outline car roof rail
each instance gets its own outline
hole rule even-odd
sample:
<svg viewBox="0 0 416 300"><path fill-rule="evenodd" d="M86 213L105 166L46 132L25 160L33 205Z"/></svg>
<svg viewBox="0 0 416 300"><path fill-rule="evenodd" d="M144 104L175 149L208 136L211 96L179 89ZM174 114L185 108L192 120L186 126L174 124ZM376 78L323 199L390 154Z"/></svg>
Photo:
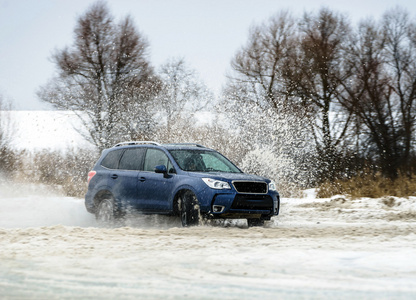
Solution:
<svg viewBox="0 0 416 300"><path fill-rule="evenodd" d="M195 143L171 143L167 144L164 145L168 146L193 146L201 148L206 148L205 146Z"/></svg>
<svg viewBox="0 0 416 300"><path fill-rule="evenodd" d="M113 147L117 147L131 145L133 145L147 144L159 146L162 145L158 143L153 141L129 141L125 142L121 142L113 146Z"/></svg>

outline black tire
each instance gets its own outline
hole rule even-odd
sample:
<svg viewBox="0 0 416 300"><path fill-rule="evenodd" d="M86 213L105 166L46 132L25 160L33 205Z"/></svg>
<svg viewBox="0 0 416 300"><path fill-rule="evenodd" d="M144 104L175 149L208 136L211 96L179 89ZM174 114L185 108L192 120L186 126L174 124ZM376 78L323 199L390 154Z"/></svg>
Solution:
<svg viewBox="0 0 416 300"><path fill-rule="evenodd" d="M249 227L259 227L264 226L265 220L263 219L247 219L248 228Z"/></svg>
<svg viewBox="0 0 416 300"><path fill-rule="evenodd" d="M116 218L115 209L114 199L109 196L104 197L99 203L95 212L95 216L98 224L102 226L113 226L115 223Z"/></svg>
<svg viewBox="0 0 416 300"><path fill-rule="evenodd" d="M196 226L199 225L200 217L200 213L199 204L197 198L194 193L190 191L185 191L187 192L183 193L179 200L180 215L181 219L182 225L184 227Z"/></svg>

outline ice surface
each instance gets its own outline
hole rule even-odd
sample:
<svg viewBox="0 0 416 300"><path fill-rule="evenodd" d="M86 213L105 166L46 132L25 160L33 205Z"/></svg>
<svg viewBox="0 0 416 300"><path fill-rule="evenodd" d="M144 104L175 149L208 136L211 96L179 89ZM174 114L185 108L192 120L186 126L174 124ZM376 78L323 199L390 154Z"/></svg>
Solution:
<svg viewBox="0 0 416 300"><path fill-rule="evenodd" d="M313 191L308 191L308 197L301 199L282 199L281 215L264 228L247 228L244 222L229 222L224 226L205 225L194 228L181 228L178 222L169 218L155 217L137 217L142 220L130 220L129 227L109 228L97 228L93 216L85 211L83 199L64 197L40 186L16 185L2 183L0 187L0 294L3 299L235 299L416 299L416 237L415 233L416 209L416 198L370 199L350 200L340 196L329 199L315 199Z"/></svg>

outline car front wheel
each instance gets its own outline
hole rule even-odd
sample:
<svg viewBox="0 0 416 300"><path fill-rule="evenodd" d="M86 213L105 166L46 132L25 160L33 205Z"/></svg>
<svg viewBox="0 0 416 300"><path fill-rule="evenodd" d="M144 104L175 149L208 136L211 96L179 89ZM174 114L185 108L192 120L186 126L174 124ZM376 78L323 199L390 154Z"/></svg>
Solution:
<svg viewBox="0 0 416 300"><path fill-rule="evenodd" d="M199 205L198 202L197 198L194 193L190 191L187 191L181 196L180 201L180 213L182 225L184 227L195 226L199 225L200 215Z"/></svg>
<svg viewBox="0 0 416 300"><path fill-rule="evenodd" d="M247 219L248 228L249 227L259 227L264 226L265 220L263 219Z"/></svg>

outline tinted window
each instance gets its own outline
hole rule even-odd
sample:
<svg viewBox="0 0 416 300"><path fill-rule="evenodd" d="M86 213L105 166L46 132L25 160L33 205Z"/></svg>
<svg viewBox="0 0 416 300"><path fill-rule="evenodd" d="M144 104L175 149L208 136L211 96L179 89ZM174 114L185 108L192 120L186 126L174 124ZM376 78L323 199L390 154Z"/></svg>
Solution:
<svg viewBox="0 0 416 300"><path fill-rule="evenodd" d="M120 157L123 151L123 149L119 149L119 150L110 151L103 160L101 164L104 167L110 169L117 169L120 159Z"/></svg>
<svg viewBox="0 0 416 300"><path fill-rule="evenodd" d="M144 148L130 148L132 149L127 149L124 153L120 161L119 169L128 170L141 170L141 169L143 154L145 150Z"/></svg>
<svg viewBox="0 0 416 300"><path fill-rule="evenodd" d="M236 166L223 156L217 152L213 151L197 150L170 150L170 152L182 170L186 171L205 172L217 172L238 173L242 173Z"/></svg>
<svg viewBox="0 0 416 300"><path fill-rule="evenodd" d="M144 166L144 171L149 171L153 172L156 166L162 165L166 166L170 173L171 172L173 171L171 169L172 167L167 156L163 151L155 149L148 149L146 153L146 156Z"/></svg>

